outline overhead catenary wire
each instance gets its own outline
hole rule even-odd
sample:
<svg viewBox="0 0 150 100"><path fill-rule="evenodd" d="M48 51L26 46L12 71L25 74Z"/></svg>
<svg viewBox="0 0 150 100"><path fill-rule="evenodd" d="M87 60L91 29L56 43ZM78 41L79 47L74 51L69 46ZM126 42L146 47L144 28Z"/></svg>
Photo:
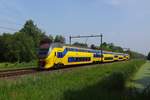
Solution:
<svg viewBox="0 0 150 100"><path fill-rule="evenodd" d="M21 26L23 25L15 22L17 21L14 20L18 19L17 20L21 18L22 19L23 18L24 20L24 17L21 11L19 10L21 9L16 8L16 6L12 3L11 2L9 3L3 0L0 0L0 3L1 7L0 5L1 11L0 12L1 12L3 17L1 17L0 22L1 22L0 29L3 30L14 31L18 31L18 29L11 27L13 26L17 27L17 28Z"/></svg>
<svg viewBox="0 0 150 100"><path fill-rule="evenodd" d="M16 18L17 16L17 19L21 19L19 18L23 19L21 18L25 19L24 18L23 14L20 9L18 9L15 5L10 2L9 3L4 0L2 0L0 1L1 9L6 12L2 14L7 14L8 16L8 13L11 17L12 15ZM2 12L1 11L1 13L2 13Z"/></svg>
<svg viewBox="0 0 150 100"><path fill-rule="evenodd" d="M0 26L0 29L10 30L13 31L17 31L18 29L8 27L2 26Z"/></svg>

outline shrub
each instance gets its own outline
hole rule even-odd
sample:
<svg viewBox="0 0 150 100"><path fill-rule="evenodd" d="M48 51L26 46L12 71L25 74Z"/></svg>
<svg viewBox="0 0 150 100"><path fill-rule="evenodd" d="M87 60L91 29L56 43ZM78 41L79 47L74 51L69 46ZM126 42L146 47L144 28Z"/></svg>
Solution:
<svg viewBox="0 0 150 100"><path fill-rule="evenodd" d="M130 62L125 62L128 64L123 65L115 71L113 72L109 75L105 77L104 76L103 83L103 87L102 85L103 89L105 89L115 91L121 91L125 89L125 85L127 80L129 80L134 73L139 69L141 65L145 63L145 62L144 60L140 61L142 60L134 60Z"/></svg>
<svg viewBox="0 0 150 100"><path fill-rule="evenodd" d="M122 72L113 72L112 74L104 79L104 88L110 90L118 90L116 91L120 90L123 90L125 86L125 82L126 82L124 75Z"/></svg>

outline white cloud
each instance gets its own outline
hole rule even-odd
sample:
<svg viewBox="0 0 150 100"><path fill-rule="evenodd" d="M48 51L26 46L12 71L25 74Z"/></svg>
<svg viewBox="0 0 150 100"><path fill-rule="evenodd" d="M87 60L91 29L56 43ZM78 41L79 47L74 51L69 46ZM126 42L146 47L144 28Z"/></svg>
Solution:
<svg viewBox="0 0 150 100"><path fill-rule="evenodd" d="M127 5L136 4L134 3L138 0L104 0L105 3L112 6L116 6L117 7L118 6L122 6Z"/></svg>
<svg viewBox="0 0 150 100"><path fill-rule="evenodd" d="M123 0L108 0L110 1L106 1L111 5L113 6L117 6L121 5L121 4Z"/></svg>

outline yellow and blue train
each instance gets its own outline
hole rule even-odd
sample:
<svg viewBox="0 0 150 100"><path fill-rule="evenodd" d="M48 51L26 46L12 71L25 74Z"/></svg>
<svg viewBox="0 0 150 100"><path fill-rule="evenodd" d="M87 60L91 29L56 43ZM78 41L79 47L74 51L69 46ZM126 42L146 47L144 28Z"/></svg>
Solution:
<svg viewBox="0 0 150 100"><path fill-rule="evenodd" d="M118 53L106 51L101 52L101 50L96 50L85 48L69 46L58 43L51 43L53 44L48 43L44 43L40 45L39 52L39 65L40 69L47 69L55 67L56 68L62 67L68 65L75 65L88 64L95 63L108 62L119 61L128 60L130 58L129 55L130 54Z"/></svg>

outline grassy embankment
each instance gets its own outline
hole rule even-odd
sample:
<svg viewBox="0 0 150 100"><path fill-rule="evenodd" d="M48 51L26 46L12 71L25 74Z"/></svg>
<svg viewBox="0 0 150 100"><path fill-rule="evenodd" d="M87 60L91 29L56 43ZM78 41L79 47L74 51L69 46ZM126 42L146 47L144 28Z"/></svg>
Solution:
<svg viewBox="0 0 150 100"><path fill-rule="evenodd" d="M92 67L85 67L77 68L73 70L64 71L60 70L54 72L40 73L39 73L35 75L29 75L13 80L15 79L1 79L0 86L0 100L123 100L126 98L130 99L128 95L125 91L126 91L125 86L126 82L141 65L145 63L145 61L143 60L130 60L132 61L114 63L110 64L100 65L96 65Z"/></svg>
<svg viewBox="0 0 150 100"><path fill-rule="evenodd" d="M37 67L37 61L33 61L29 62L28 63L26 62L18 63L20 62L12 63L0 63L0 70L13 69L24 68Z"/></svg>

